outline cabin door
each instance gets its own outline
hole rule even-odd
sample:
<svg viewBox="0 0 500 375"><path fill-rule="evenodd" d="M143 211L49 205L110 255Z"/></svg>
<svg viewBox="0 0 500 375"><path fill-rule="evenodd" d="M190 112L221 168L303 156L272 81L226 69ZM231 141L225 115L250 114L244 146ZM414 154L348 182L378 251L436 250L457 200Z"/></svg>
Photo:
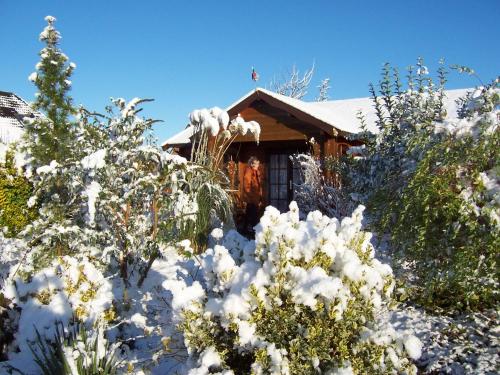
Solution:
<svg viewBox="0 0 500 375"><path fill-rule="evenodd" d="M288 154L283 153L281 154L270 154L269 165L268 192L269 204L283 212L287 210L289 202L289 180L290 171L289 158Z"/></svg>
<svg viewBox="0 0 500 375"><path fill-rule="evenodd" d="M290 202L293 198L294 191L293 186L302 183L302 178L300 168L292 163L290 159L290 154L286 153L281 153L279 154L271 154L269 159L268 192L269 204L277 208L282 212L287 211Z"/></svg>

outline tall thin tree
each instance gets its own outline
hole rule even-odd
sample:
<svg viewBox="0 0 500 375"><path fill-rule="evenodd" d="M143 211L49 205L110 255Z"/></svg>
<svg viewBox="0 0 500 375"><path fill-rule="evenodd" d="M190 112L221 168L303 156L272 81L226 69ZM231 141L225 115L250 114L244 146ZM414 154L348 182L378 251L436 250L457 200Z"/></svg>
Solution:
<svg viewBox="0 0 500 375"><path fill-rule="evenodd" d="M56 19L50 15L44 18L48 23L40 35L40 40L47 45L39 53L41 59L36 65L36 71L29 76L29 80L35 83L38 89L33 107L37 111L45 115L36 118L26 124L26 146L35 166L45 165L54 160L59 163L70 156L73 149L71 145L73 136L71 116L76 113L69 92L71 88L70 78L76 66L74 63L69 63L68 58L58 47L61 36L54 26Z"/></svg>

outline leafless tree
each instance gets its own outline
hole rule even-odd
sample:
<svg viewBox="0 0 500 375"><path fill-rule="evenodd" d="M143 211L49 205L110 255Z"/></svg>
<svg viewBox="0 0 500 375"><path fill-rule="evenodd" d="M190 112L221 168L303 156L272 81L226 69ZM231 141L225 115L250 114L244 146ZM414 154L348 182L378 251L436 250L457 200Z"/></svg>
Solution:
<svg viewBox="0 0 500 375"><path fill-rule="evenodd" d="M321 83L317 87L319 90L319 94L315 101L317 101L322 102L320 101L325 101L329 100L328 92L330 88L331 88L329 84L330 82L330 78L326 78L321 81Z"/></svg>
<svg viewBox="0 0 500 375"><path fill-rule="evenodd" d="M307 93L308 88L310 83L313 76L315 67L313 62L312 67L304 72L305 73L301 75L300 71L293 64L292 70L286 76L282 76L281 79L273 78L269 86L270 90L283 95L298 99L302 99Z"/></svg>

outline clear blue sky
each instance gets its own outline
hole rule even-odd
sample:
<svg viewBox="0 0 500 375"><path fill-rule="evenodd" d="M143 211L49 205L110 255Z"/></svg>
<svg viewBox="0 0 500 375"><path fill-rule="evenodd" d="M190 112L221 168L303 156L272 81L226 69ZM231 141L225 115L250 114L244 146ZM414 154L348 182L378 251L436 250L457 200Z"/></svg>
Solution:
<svg viewBox="0 0 500 375"><path fill-rule="evenodd" d="M36 89L27 79L39 60L38 53L42 46L37 37L45 25L44 17L50 14L57 18L56 26L63 36L60 48L78 65L73 77L73 95L75 102L100 112L109 102L109 97L152 97L156 101L145 106L144 115L165 121L154 128L160 141L182 129L187 121L187 114L194 108L217 106L226 107L255 86L250 77L251 67L255 66L261 77L258 85L265 86L275 76L286 72L294 64L303 71L315 61L316 71L309 99L317 95L315 87L323 77L331 77L330 97L334 99L368 96L368 82L378 82L381 67L386 61L400 68L413 64L418 56L423 56L432 71L442 56L450 64L466 65L474 68L485 82L500 74L500 0L346 1L323 0L313 1L208 1L50 0L0 0L0 90L15 92L30 102ZM478 83L472 78L452 73L448 88L470 87Z"/></svg>

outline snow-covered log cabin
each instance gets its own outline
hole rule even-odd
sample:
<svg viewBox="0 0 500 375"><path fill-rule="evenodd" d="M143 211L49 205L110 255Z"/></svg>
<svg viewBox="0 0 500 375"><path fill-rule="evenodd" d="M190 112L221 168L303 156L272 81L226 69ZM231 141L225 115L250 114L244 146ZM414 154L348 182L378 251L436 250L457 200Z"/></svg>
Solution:
<svg viewBox="0 0 500 375"><path fill-rule="evenodd" d="M359 110L363 113L368 131L377 132L375 111L372 98L361 98L316 102L308 102L292 98L261 88L256 88L232 104L226 109L231 119L239 115L246 121L256 120L261 126L260 143L256 143L253 135L238 136L226 154L226 162L234 161L234 175L230 176L232 187L236 192L236 198L241 196L243 175L248 159L254 155L260 160L264 179L266 201L282 211L286 210L293 197L293 183L299 180L299 171L294 168L290 159L291 154L312 152L318 158L336 157L346 153L350 147L361 145L354 135L361 133L361 124L359 118ZM162 145L163 149L171 148L180 155L189 157L193 126L186 129L166 140ZM449 116L455 116L457 107L455 100L464 95L467 89L446 91L445 107Z"/></svg>

